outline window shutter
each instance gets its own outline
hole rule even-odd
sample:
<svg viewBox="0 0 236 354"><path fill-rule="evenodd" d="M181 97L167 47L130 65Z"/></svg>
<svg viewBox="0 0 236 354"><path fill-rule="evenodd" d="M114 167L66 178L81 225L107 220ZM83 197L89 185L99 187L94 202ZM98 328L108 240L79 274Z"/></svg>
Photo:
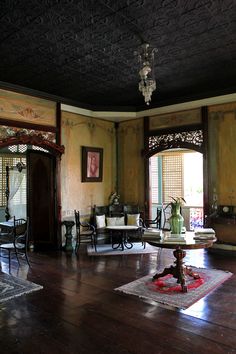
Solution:
<svg viewBox="0 0 236 354"><path fill-rule="evenodd" d="M151 156L151 181L152 199L152 203L158 203L158 195L159 197L158 190L158 157L153 156L152 158Z"/></svg>
<svg viewBox="0 0 236 354"><path fill-rule="evenodd" d="M171 197L176 197L183 196L183 154L176 154L171 156L165 155L164 154L162 162L163 174L163 178L162 182L163 188L163 203L168 203L171 201Z"/></svg>
<svg viewBox="0 0 236 354"><path fill-rule="evenodd" d="M0 206L5 208L6 204L6 194L5 196L6 188L6 166L13 167L14 165L15 167L18 162L22 162L26 165L26 158L21 156L20 157L15 155L6 154L0 156ZM26 179L23 187L22 185L21 194L20 192L18 197L17 195L17 200L16 202L20 204L22 203L22 200L26 200Z"/></svg>

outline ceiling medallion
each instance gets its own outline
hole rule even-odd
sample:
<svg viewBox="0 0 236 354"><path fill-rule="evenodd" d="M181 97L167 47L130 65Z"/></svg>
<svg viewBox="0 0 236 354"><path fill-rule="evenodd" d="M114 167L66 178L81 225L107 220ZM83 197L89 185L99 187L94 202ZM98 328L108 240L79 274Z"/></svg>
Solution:
<svg viewBox="0 0 236 354"><path fill-rule="evenodd" d="M153 92L156 88L156 84L154 72L154 53L158 51L157 50L156 48L150 49L150 45L147 43L143 43L138 51L134 52L134 54L138 56L138 58L140 65L139 75L140 77L139 87L139 91L143 94L145 102L148 106L150 104L151 98Z"/></svg>

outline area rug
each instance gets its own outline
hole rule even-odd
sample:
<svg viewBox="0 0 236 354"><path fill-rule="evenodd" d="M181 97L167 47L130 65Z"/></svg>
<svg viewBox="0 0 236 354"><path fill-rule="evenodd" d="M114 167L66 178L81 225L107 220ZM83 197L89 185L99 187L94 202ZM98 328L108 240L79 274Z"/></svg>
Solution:
<svg viewBox="0 0 236 354"><path fill-rule="evenodd" d="M193 271L199 274L200 278L195 280L191 277L187 276L186 283L188 289L188 293L182 293L180 284L177 284L176 280L171 274L153 281L152 280L152 275L149 275L117 288L114 290L129 294L135 295L142 298L155 301L159 303L180 309L186 309L218 287L222 283L232 276L232 273L214 269L210 269L191 267Z"/></svg>
<svg viewBox="0 0 236 354"><path fill-rule="evenodd" d="M87 252L89 256L102 256L121 255L142 254L155 253L159 253L158 248L152 246L147 243L145 249L142 244L143 243L136 242L138 243L133 243L133 247L130 249L125 248L122 252L121 248L117 249L112 249L112 245L110 244L105 244L97 245L97 253L94 248L90 245L87 246Z"/></svg>
<svg viewBox="0 0 236 354"><path fill-rule="evenodd" d="M0 273L0 303L2 303L6 301L22 295L26 294L42 289L43 287L39 285L26 280L21 279L4 273Z"/></svg>

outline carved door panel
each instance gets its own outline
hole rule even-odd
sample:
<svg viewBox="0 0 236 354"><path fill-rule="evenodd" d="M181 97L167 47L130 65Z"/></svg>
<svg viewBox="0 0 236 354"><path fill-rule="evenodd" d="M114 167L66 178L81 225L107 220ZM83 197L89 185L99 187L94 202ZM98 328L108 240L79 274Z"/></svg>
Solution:
<svg viewBox="0 0 236 354"><path fill-rule="evenodd" d="M56 186L55 179L55 157L49 154L38 151L27 151L28 180L27 187L27 201L28 215L30 219L30 237L34 244L34 250L48 250L57 248L56 201L56 195L55 190Z"/></svg>

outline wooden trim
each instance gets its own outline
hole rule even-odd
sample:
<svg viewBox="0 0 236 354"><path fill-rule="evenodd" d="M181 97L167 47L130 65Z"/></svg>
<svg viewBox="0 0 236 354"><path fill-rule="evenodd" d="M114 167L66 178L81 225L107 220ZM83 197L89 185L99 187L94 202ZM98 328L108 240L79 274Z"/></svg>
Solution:
<svg viewBox="0 0 236 354"><path fill-rule="evenodd" d="M149 158L154 155L162 151L169 149L177 148L181 148L185 149L192 150L202 153L203 153L203 151L202 147L196 145L191 143L185 142L172 142L171 145L171 147L165 147L161 146L146 153L145 156L147 158Z"/></svg>
<svg viewBox="0 0 236 354"><path fill-rule="evenodd" d="M11 145L25 144L36 145L46 149L50 151L52 155L57 156L62 156L60 155L64 153L64 146L60 146L52 142L42 138L41 136L37 135L28 135L22 134L20 135L12 136L5 139L0 140L0 148L5 147Z"/></svg>
<svg viewBox="0 0 236 354"><path fill-rule="evenodd" d="M209 202L209 182L208 165L209 161L208 144L208 118L209 120L208 113L208 107L205 106L201 108L203 133L203 192L204 190L203 196L204 216L209 215L210 211Z"/></svg>
<svg viewBox="0 0 236 354"><path fill-rule="evenodd" d="M0 125L16 127L22 128L31 129L39 131L56 132L56 127L52 126L40 125L31 123L23 122L16 120L9 120L1 118L0 119Z"/></svg>
<svg viewBox="0 0 236 354"><path fill-rule="evenodd" d="M57 236L57 242L58 250L61 246L61 229L62 217L61 212L62 208L61 193L61 162L60 158L56 158L55 177L55 184L56 182L55 189L55 193L56 203L55 207L56 219L56 227L55 225ZM56 134L56 142L60 147L61 143L61 103L57 102L56 107L56 125L57 129Z"/></svg>
<svg viewBox="0 0 236 354"><path fill-rule="evenodd" d="M161 129L149 130L147 133L148 136L155 136L169 134L180 132L184 132L196 130L202 129L202 124L194 124L190 125L186 125L169 128Z"/></svg>
<svg viewBox="0 0 236 354"><path fill-rule="evenodd" d="M61 145L61 104L58 102L57 101L56 108L56 143L59 145Z"/></svg>
<svg viewBox="0 0 236 354"><path fill-rule="evenodd" d="M61 212L62 208L61 195L61 159L57 157L56 159L55 176L55 184L56 182L55 189L56 189L55 194L56 201L55 202L56 224L55 229L56 227L57 239L57 244L58 250L61 246L61 229L62 217Z"/></svg>
<svg viewBox="0 0 236 354"><path fill-rule="evenodd" d="M150 194L149 165L149 159L145 155L144 160L144 219L150 219L151 207L150 198ZM150 118L148 117L144 117L143 120L144 141L144 151L148 151L149 145L149 135L148 137L149 130Z"/></svg>
<svg viewBox="0 0 236 354"><path fill-rule="evenodd" d="M119 159L119 133L118 135L119 129L119 124L117 121L114 125L115 131L115 159L116 157L115 166L116 170L115 174L116 178L115 183L115 189L118 195L120 194L120 178L119 173L118 171L120 170Z"/></svg>
<svg viewBox="0 0 236 354"><path fill-rule="evenodd" d="M196 151L202 153L204 158L206 155L207 133L204 131L205 117L205 111L206 110L202 109L202 123L185 126L180 126L167 129L156 130L150 131L149 128L150 119L147 116L144 120L144 149L142 153L144 157L145 191L145 217L150 219L151 211L150 189L149 162L150 157L164 150L168 149L168 144L156 147L156 149L149 149L149 136L158 136L178 133L185 132L189 132L197 130L201 130L203 133L203 142L201 147L195 144L184 141L172 141L169 148L184 148ZM204 195L204 207L208 208L208 204L207 200L208 196L208 188L204 186L204 190L206 191L206 195ZM204 174L204 178L207 175L207 161L203 170ZM207 176L206 179L208 180Z"/></svg>

